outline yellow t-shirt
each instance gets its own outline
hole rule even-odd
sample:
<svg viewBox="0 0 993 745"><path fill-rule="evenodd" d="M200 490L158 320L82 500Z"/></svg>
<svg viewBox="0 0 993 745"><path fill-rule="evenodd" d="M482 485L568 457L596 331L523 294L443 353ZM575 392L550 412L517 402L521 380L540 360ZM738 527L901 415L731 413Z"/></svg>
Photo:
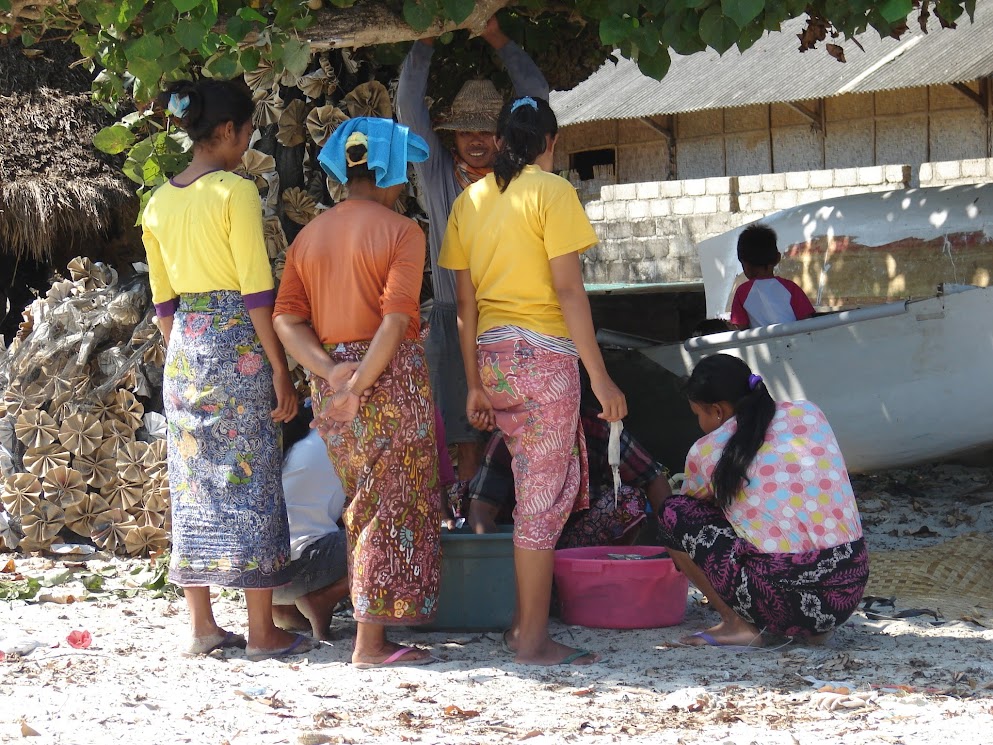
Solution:
<svg viewBox="0 0 993 745"><path fill-rule="evenodd" d="M206 174L184 187L165 183L153 193L144 211L142 219L143 237L148 262L153 301L157 306L173 300L180 294L228 290L239 291L244 295L274 290L274 283L264 239L261 206L258 191L253 182L226 170Z"/></svg>
<svg viewBox="0 0 993 745"><path fill-rule="evenodd" d="M584 251L597 243L598 239L572 185L564 179L532 165L526 167L502 194L492 173L465 189L453 204L438 263L451 270L469 270L476 294L479 311L478 335L499 326L514 325L548 335L568 338L569 334L552 281L550 260L570 253Z"/></svg>

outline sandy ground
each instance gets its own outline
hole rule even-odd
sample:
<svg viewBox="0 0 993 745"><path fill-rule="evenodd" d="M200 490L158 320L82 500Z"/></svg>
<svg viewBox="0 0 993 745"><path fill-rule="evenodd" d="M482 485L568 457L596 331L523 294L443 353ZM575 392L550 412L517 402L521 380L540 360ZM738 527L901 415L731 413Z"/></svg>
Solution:
<svg viewBox="0 0 993 745"><path fill-rule="evenodd" d="M826 647L791 646L748 653L677 646L679 636L715 623L716 617L692 590L684 623L677 627L640 631L594 630L555 624L552 631L560 640L605 652L607 662L587 668L534 669L513 664L501 649L498 635L398 632L397 638L431 647L443 662L422 668L358 671L348 664L353 624L346 615L335 621L337 641L294 661L248 662L238 650L189 660L176 652L187 628L183 599L137 586L153 577L146 564L98 557L67 566L66 560L0 554L0 567L46 581L34 599L0 601L0 646L25 636L44 644L26 655L9 654L0 664L0 742L109 743L116 740L139 743L509 743L605 742L760 745L915 744L987 745L993 737L993 628L952 618L938 626L927 616L895 621L870 620L859 611ZM874 550L921 548L971 530L989 533L993 527L993 469L939 466L865 476L857 482L868 541ZM246 618L236 592L216 598L218 621L240 631ZM71 648L65 639L72 630L89 630L93 644L86 650ZM106 574L103 592L87 592L80 578L92 585L94 573ZM823 684L847 685L852 695L819 693Z"/></svg>

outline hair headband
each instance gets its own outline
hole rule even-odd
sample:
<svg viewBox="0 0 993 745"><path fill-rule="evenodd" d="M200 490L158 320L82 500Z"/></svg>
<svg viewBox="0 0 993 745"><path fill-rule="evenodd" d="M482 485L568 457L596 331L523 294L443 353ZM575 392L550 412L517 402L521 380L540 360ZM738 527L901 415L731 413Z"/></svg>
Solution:
<svg viewBox="0 0 993 745"><path fill-rule="evenodd" d="M188 95L180 95L174 92L170 97L168 102L167 109L169 113L176 117L181 118L185 116L189 108L190 100Z"/></svg>
<svg viewBox="0 0 993 745"><path fill-rule="evenodd" d="M748 385L750 390L754 390L763 382L763 378L759 375L755 374L750 374L748 381Z"/></svg>
<svg viewBox="0 0 993 745"><path fill-rule="evenodd" d="M345 158L348 166L354 166L368 163L368 156L369 144L368 137L365 133L358 131L354 131L347 138L345 144ZM364 146L366 150L365 155L357 159L353 159L348 153L349 147L360 145Z"/></svg>
<svg viewBox="0 0 993 745"><path fill-rule="evenodd" d="M531 97L525 96L514 101L510 110L512 113L522 106L528 106L536 111L538 110L538 106L535 100Z"/></svg>

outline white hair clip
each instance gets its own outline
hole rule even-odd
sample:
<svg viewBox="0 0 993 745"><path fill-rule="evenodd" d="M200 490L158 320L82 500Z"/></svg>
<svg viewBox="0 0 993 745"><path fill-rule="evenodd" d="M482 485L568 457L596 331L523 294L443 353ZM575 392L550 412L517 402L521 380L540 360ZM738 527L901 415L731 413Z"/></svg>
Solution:
<svg viewBox="0 0 993 745"><path fill-rule="evenodd" d="M190 104L190 100L188 95L180 95L174 92L170 97L168 104L167 109L173 116L181 118L185 116Z"/></svg>

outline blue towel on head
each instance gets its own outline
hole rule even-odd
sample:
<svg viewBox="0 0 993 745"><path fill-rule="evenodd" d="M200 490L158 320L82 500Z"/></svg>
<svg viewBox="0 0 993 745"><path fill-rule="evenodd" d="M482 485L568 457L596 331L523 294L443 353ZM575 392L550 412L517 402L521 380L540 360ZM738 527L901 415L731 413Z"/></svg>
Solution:
<svg viewBox="0 0 993 745"><path fill-rule="evenodd" d="M421 162L427 159L429 151L427 143L407 127L390 119L367 117L357 117L346 121L336 129L321 150L318 159L323 170L341 183L347 183L347 166L345 156L345 142L355 130L366 134L368 138L368 169L374 173L377 187L384 188L407 182L407 162Z"/></svg>

